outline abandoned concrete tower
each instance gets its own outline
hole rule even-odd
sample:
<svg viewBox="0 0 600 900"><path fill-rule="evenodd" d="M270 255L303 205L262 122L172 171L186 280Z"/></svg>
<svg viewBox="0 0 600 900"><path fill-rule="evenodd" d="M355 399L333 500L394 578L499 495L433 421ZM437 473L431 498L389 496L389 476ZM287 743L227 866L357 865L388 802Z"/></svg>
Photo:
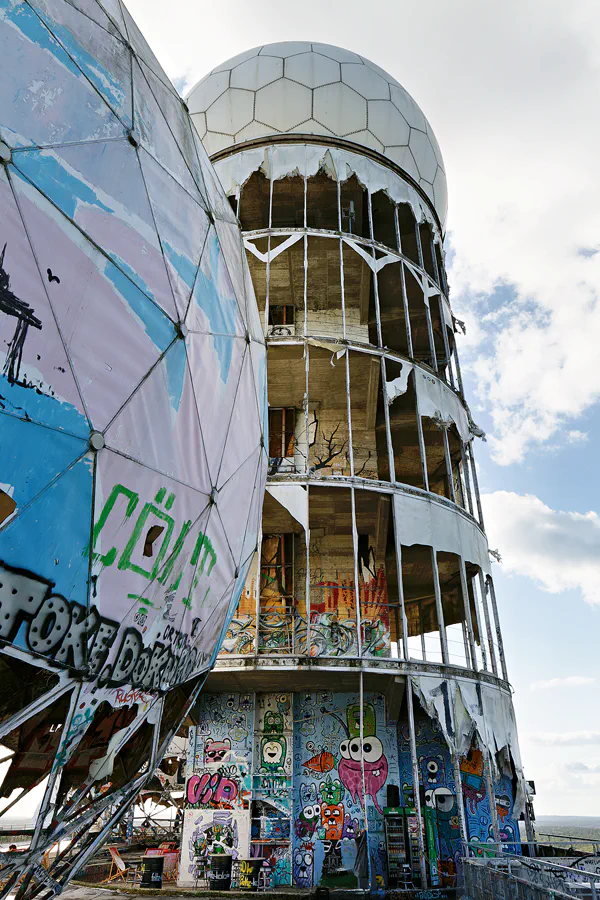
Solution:
<svg viewBox="0 0 600 900"><path fill-rule="evenodd" d="M217 662L201 698L201 719L190 740L180 881L193 881L194 859L220 844L235 855L270 859L276 884L453 886L462 842L507 842L519 853L518 819L527 814L527 802L472 449L477 430L464 398L444 265L446 179L439 147L426 117L399 83L372 62L334 46L285 42L251 50L219 66L190 92L187 106L243 229L245 247L268 343L269 472L259 550ZM363 831L369 852L356 862Z"/></svg>

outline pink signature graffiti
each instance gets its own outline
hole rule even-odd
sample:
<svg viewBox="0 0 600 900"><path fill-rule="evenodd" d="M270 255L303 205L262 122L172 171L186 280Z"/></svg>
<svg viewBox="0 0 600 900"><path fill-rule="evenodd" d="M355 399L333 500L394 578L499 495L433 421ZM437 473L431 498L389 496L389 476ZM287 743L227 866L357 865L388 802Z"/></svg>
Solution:
<svg viewBox="0 0 600 900"><path fill-rule="evenodd" d="M188 803L193 806L197 804L214 806L231 805L239 793L238 785L231 779L220 772L205 772L200 774L191 776L188 781L186 791L186 798Z"/></svg>

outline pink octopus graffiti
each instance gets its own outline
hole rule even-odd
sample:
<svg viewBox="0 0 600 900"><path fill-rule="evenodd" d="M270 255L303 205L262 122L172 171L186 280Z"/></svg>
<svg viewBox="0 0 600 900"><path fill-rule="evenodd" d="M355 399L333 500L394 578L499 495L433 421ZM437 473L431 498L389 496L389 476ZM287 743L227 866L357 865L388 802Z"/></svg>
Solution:
<svg viewBox="0 0 600 900"><path fill-rule="evenodd" d="M360 799L360 803L364 806L363 779L363 759L364 761L364 792L371 797L375 806L379 812L383 813L376 796L387 780L388 772L388 763L381 740L374 735L364 736L362 740L362 754L360 737L351 737L347 726L337 714L325 709L321 709L321 713L330 715L338 720L343 727L346 737L340 744L339 748L341 756L338 766L338 772L341 782L349 792L354 802Z"/></svg>

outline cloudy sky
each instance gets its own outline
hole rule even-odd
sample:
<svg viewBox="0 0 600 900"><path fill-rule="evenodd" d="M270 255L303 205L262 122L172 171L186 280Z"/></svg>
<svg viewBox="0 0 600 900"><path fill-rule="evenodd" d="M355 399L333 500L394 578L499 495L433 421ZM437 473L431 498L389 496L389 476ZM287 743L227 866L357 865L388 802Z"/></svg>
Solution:
<svg viewBox="0 0 600 900"><path fill-rule="evenodd" d="M372 59L398 79L417 100L433 125L444 155L451 194L447 244L454 313L468 323L461 354L475 419L488 433L488 441L476 446L490 545L500 551L503 562L494 569L527 776L536 780L538 814L600 815L600 664L597 646L600 639L600 354L600 178L597 172L600 142L600 10L596 0L505 0L489 3L473 0L381 0L375 5L354 0L276 0L224 0L211 4L187 0L128 0L128 5L171 78L184 90L222 61L252 46L280 40L310 40L338 44Z"/></svg>

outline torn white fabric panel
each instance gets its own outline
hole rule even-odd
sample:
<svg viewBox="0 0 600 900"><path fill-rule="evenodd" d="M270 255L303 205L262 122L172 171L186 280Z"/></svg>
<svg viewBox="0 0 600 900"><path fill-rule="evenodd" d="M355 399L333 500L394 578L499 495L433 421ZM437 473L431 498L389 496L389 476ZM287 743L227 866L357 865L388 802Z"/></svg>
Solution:
<svg viewBox="0 0 600 900"><path fill-rule="evenodd" d="M467 755L474 736L481 746L490 749L493 779L497 780L504 771L510 773L510 760L514 765L518 790L514 799L514 815L518 818L523 809L526 793L525 782L520 757L512 700L509 694L492 685L476 683L468 679L442 679L427 675L411 676L413 687L427 713L438 722L449 748L461 758Z"/></svg>
<svg viewBox="0 0 600 900"><path fill-rule="evenodd" d="M415 373L415 381L420 415L434 419L446 424L454 423L462 440L466 444L474 438L470 428L468 416L464 407L457 395L438 378L418 368Z"/></svg>
<svg viewBox="0 0 600 900"><path fill-rule="evenodd" d="M410 677L413 687L423 707L431 718L435 719L439 724L447 744L451 749L455 749L455 736L453 710L456 687L454 681L449 679L443 679L427 675L419 675Z"/></svg>
<svg viewBox="0 0 600 900"><path fill-rule="evenodd" d="M276 485L272 484L267 487L267 492L290 513L295 520L301 524L305 532L308 531L309 516L308 507L308 491L301 485Z"/></svg>
<svg viewBox="0 0 600 900"><path fill-rule="evenodd" d="M313 346L328 350L332 353L336 360L341 358L345 353L345 348L336 343L318 340L313 338L309 338L308 343ZM332 359L332 365L334 365L333 357Z"/></svg>
<svg viewBox="0 0 600 900"><path fill-rule="evenodd" d="M232 155L218 162L215 167L217 174L225 192L229 196L237 195L245 183L254 171L258 171L263 166L265 159L265 148L254 148Z"/></svg>
<svg viewBox="0 0 600 900"><path fill-rule="evenodd" d="M252 239L244 238L243 242L245 247L258 259L264 263L270 260L272 261L285 251L303 238L303 233L293 233L283 242L265 253L258 250Z"/></svg>
<svg viewBox="0 0 600 900"><path fill-rule="evenodd" d="M395 519L401 544L408 546L418 544L432 547L438 552L450 552L461 556L465 561L479 566L485 574L491 574L491 567L488 550L487 540L477 526L454 509L424 496L400 493L395 493L393 498Z"/></svg>
<svg viewBox="0 0 600 900"><path fill-rule="evenodd" d="M390 381L386 381L387 402L390 406L396 398L406 393L408 386L408 379L411 373L414 368L413 364L403 361L401 363L401 372L398 377Z"/></svg>
<svg viewBox="0 0 600 900"><path fill-rule="evenodd" d="M215 168L226 193L235 196L254 171L262 170L266 176L276 180L295 175L310 177L314 175L322 168L334 179L342 183L355 175L361 184L372 194L383 190L394 203L406 203L411 206L417 222L428 221L433 227L434 237L437 231L437 225L426 201L422 199L418 192L392 170L368 158L350 151L310 144L298 144L294 143L240 151L216 162Z"/></svg>
<svg viewBox="0 0 600 900"><path fill-rule="evenodd" d="M305 177L311 177L317 174L320 168L326 168L331 177L335 179L335 172L332 167L331 161L327 159L328 153L327 148L308 144L289 144L269 147L269 165L271 178L275 181L291 176L298 175Z"/></svg>
<svg viewBox="0 0 600 900"><path fill-rule="evenodd" d="M376 258L359 243L348 238L343 237L343 242L357 253L367 264L374 273L378 273L383 268L390 263L398 263L398 257L388 254L378 259Z"/></svg>

